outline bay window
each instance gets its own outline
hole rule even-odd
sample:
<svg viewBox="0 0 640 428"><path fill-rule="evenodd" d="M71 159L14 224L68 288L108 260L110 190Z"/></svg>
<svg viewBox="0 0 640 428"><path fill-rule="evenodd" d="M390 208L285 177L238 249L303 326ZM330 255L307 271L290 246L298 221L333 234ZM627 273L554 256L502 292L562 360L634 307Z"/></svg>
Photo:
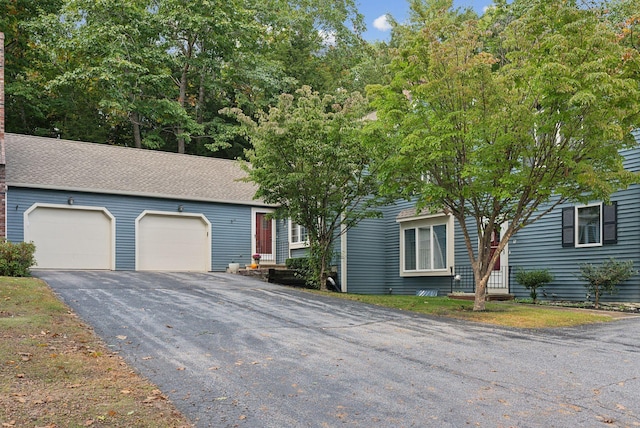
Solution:
<svg viewBox="0 0 640 428"><path fill-rule="evenodd" d="M405 221L401 222L400 253L401 275L406 276L449 274L449 268L453 263L453 225L451 216L438 215L416 220Z"/></svg>

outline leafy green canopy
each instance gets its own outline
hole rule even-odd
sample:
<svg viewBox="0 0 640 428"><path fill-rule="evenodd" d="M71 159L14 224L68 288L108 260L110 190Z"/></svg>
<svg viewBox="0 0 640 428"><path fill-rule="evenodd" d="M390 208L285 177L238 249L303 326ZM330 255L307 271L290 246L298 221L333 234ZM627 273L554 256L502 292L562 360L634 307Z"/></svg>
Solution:
<svg viewBox="0 0 640 428"><path fill-rule="evenodd" d="M290 219L307 228L311 249L311 255L317 262L317 280L323 285L322 275L326 274L330 262L334 240L341 234L365 218L379 215L373 208L383 201L378 195L376 176L369 171L370 155L362 143L359 132L364 123L365 108L367 104L359 93L349 94L340 91L337 95L321 95L306 85L293 95L285 94L280 96L277 104L266 113L258 114L256 122L239 110L229 111L244 123L254 148L246 152L251 165L247 170L250 180L259 186L255 197L278 206L276 216Z"/></svg>
<svg viewBox="0 0 640 428"><path fill-rule="evenodd" d="M638 125L639 101L638 81L640 66L638 51L625 45L600 8L583 8L574 1L542 0L517 0L510 4L500 1L480 19L472 13L453 10L450 0L413 1L413 23L395 34L401 38L392 66L397 73L391 85L370 87L379 120L369 126L368 139L379 162L386 192L417 198L418 205L450 211L461 225L477 283L476 307L482 310L486 282L498 254L516 231L538 219L553 207L567 200L607 199L611 193L627 185L634 177L623 169L620 151L634 143L629 130ZM489 250L492 231L505 221L510 223L494 256ZM476 230L480 238L478 249L472 239L472 230Z"/></svg>
<svg viewBox="0 0 640 428"><path fill-rule="evenodd" d="M7 33L7 131L58 136L67 138L201 154L217 153L226 157L237 157L248 144L235 121L217 114L222 107L238 107L251 114L274 103L279 94L307 84L329 92L339 87L349 87L350 68L364 59L364 43L360 37L363 25L354 0L218 0L196 1L168 0L18 0L9 2L6 16L0 17Z"/></svg>

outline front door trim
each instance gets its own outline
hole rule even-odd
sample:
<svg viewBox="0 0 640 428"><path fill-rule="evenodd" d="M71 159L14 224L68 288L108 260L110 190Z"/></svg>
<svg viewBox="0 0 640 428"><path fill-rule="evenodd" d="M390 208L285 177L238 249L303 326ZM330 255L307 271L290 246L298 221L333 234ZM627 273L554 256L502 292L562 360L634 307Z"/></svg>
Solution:
<svg viewBox="0 0 640 428"><path fill-rule="evenodd" d="M275 209L265 208L258 208L254 207L251 211L251 254L258 254L258 227L256 223L256 218L258 214L270 214L275 212ZM276 221L273 217L271 220L271 253L259 253L261 256L261 263L270 264L276 264Z"/></svg>

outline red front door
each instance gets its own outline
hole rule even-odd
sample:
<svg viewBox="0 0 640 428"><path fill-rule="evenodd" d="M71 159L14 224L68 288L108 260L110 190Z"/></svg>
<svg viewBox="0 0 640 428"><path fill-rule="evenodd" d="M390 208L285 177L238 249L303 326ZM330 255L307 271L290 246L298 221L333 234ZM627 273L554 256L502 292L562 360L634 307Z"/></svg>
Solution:
<svg viewBox="0 0 640 428"><path fill-rule="evenodd" d="M267 256L268 259L272 259L273 245L273 241L272 220L268 219L266 213L256 213L255 223L256 221L256 252L264 257Z"/></svg>
<svg viewBox="0 0 640 428"><path fill-rule="evenodd" d="M492 257L497 249L500 241L500 226L495 226L491 236L490 253L490 257ZM500 261L500 254L498 257L494 265L492 270L497 271L501 270Z"/></svg>

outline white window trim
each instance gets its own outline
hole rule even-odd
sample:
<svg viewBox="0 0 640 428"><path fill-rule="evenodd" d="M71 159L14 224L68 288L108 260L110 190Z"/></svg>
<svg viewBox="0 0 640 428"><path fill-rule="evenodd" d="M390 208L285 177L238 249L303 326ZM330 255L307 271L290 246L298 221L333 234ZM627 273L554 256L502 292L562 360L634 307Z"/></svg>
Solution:
<svg viewBox="0 0 640 428"><path fill-rule="evenodd" d="M574 240L576 248L580 248L599 247L603 246L603 212L602 203L600 202L598 203L575 206L574 213L574 234L575 232ZM596 243L582 244L579 243L579 233L580 229L579 216L578 214L580 209L587 208L591 207L599 207L599 234L600 242Z"/></svg>
<svg viewBox="0 0 640 428"><path fill-rule="evenodd" d="M400 244L399 273L401 277L439 276L450 276L454 265L454 217L449 214L435 214L433 215L425 215L401 219L396 221L400 224ZM405 270L405 243L404 230L430 226L436 226L438 225L446 225L446 230L447 246L446 250L447 266L442 269L418 270Z"/></svg>
<svg viewBox="0 0 640 428"><path fill-rule="evenodd" d="M310 244L308 239L308 237L306 241L293 242L292 237L291 231L294 223L291 219L289 219L288 226L289 244L289 248L292 249L297 249L308 248ZM297 224L298 229L299 228L304 227L302 226Z"/></svg>

